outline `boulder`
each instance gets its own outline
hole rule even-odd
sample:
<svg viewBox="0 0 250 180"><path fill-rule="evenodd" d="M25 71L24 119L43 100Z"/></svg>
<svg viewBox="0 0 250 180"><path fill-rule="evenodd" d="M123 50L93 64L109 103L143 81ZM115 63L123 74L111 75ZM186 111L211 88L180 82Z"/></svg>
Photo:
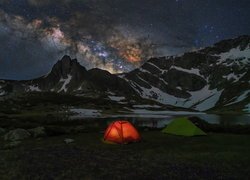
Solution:
<svg viewBox="0 0 250 180"><path fill-rule="evenodd" d="M12 130L8 132L8 133L4 135L4 140L7 141L16 141L26 139L30 137L31 135L29 132L23 129L14 129L16 130Z"/></svg>
<svg viewBox="0 0 250 180"><path fill-rule="evenodd" d="M38 127L36 128L30 129L28 130L29 132L32 136L33 137L37 138L38 137L45 137L47 135L44 127Z"/></svg>
<svg viewBox="0 0 250 180"><path fill-rule="evenodd" d="M16 147L20 145L21 143L21 141L12 141L14 142L10 142L4 146L4 149L11 149Z"/></svg>
<svg viewBox="0 0 250 180"><path fill-rule="evenodd" d="M0 135L2 135L6 133L6 130L2 128L0 128Z"/></svg>
<svg viewBox="0 0 250 180"><path fill-rule="evenodd" d="M72 139L66 138L68 139L64 139L64 142L67 144L73 143L74 141L74 139Z"/></svg>

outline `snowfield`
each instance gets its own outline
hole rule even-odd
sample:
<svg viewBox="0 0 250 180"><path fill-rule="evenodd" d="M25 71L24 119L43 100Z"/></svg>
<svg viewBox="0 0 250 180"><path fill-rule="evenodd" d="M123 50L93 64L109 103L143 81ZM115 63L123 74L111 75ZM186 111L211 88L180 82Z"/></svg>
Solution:
<svg viewBox="0 0 250 180"><path fill-rule="evenodd" d="M71 75L67 75L69 76L65 79L61 78L59 82L63 82L63 84L61 88L58 92L63 92L61 91L66 92L67 92L67 87L66 87L70 82L72 78L72 76Z"/></svg>
<svg viewBox="0 0 250 180"><path fill-rule="evenodd" d="M196 75L201 77L206 80L208 84L200 90L196 91L185 91L191 95L189 98L180 98L173 95L167 93L163 91L156 86L152 86L150 82L146 79L142 78L141 74L137 74L137 78L146 83L150 86L150 88L146 88L139 85L136 81L124 79L129 82L134 89L136 91L140 94L142 98L154 100L158 102L166 105L170 105L178 107L190 108L196 110L201 111L205 111L215 107L220 100L222 94L224 89L219 90L215 88L215 89L210 88L209 82L209 78L202 75L200 69L196 68L187 69L173 65L169 69L174 69L183 72ZM218 61L217 60L217 65L222 64L229 67L229 66L238 65L241 69L245 68L250 65L250 45L243 50L240 50L240 47L234 48L227 52L222 53L213 55L220 57ZM237 72L231 72L222 76L222 77L228 81L231 81L231 83L235 83L240 81L245 76L247 72L244 72L237 74ZM242 101L246 99L249 95L249 91L246 92L239 96L240 97L235 97L234 101L226 105L231 105ZM169 71L162 69L153 63L148 61L146 64L156 68L162 73ZM138 69L143 73L147 73L156 76L156 75L143 68ZM157 78L167 85L170 85L160 77ZM176 89L183 90L179 85ZM213 66L212 64L209 66Z"/></svg>
<svg viewBox="0 0 250 180"><path fill-rule="evenodd" d="M250 90L249 90L247 91L246 91L243 93L238 97L235 99L234 97L235 100L233 102L226 104L226 106L238 103L244 100L249 96L250 92Z"/></svg>
<svg viewBox="0 0 250 180"><path fill-rule="evenodd" d="M139 93L140 93L143 98L148 99L152 99L157 101L163 104L175 106L179 107L192 108L199 111L204 111L213 108L219 100L223 90L218 91L217 89L210 90L208 85L206 86L202 89L198 91L187 92L192 95L191 96L191 97L187 99L181 98L176 97L172 95L166 93L153 86L149 89L140 86L134 82L131 82L135 90ZM142 92L137 89L136 86L139 86L142 91Z"/></svg>
<svg viewBox="0 0 250 180"><path fill-rule="evenodd" d="M240 63L240 62L244 64L249 64L250 62L249 58L250 56L250 46L247 46L249 47L242 51L241 52L240 47L239 47L232 49L228 52L223 53L219 54L217 54L215 55L220 57L220 58L217 64L218 66L218 64L227 63L225 62L229 59L236 60L235 63Z"/></svg>

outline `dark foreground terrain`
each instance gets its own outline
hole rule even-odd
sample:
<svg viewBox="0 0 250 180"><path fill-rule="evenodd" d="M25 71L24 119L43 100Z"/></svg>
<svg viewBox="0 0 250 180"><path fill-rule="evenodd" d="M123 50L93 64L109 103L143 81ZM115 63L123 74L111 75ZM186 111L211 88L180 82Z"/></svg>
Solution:
<svg viewBox="0 0 250 180"><path fill-rule="evenodd" d="M204 137L182 137L163 134L159 131L142 131L143 142L126 145L115 145L105 144L101 141L102 133L85 133L30 139L23 141L18 147L12 148L3 148L6 142L0 139L0 179L16 179L20 180L25 179L38 179L42 180L57 179L249 179L250 175L250 135L210 134ZM63 141L67 138L75 139L73 143L67 144Z"/></svg>

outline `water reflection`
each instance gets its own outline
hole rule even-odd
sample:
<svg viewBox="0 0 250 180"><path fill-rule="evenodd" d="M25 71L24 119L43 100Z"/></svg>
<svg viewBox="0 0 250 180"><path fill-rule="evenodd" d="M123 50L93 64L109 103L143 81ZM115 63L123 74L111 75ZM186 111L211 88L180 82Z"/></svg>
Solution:
<svg viewBox="0 0 250 180"><path fill-rule="evenodd" d="M196 116L208 122L209 123L213 124L230 125L237 125L235 124L245 125L250 124L250 114L238 115L224 115L208 114L201 114Z"/></svg>
<svg viewBox="0 0 250 180"><path fill-rule="evenodd" d="M136 109L129 113L124 112L121 114L113 114L111 115L107 114L103 114L101 110L83 109L72 109L72 111L76 111L74 115L70 115L69 119L73 121L76 120L86 121L88 119L92 119L92 124L94 120L99 121L106 122L104 121L110 122L119 119L131 121L134 124L141 127L160 128L164 127L171 122L173 118L180 117L197 117L211 124L219 124L223 126L234 125L245 125L250 124L250 114L235 115L233 114L226 115L212 114L208 114L201 112L197 112L175 111L153 111L142 109Z"/></svg>
<svg viewBox="0 0 250 180"><path fill-rule="evenodd" d="M150 117L142 118L144 117L133 117L121 116L113 117L107 118L109 117L103 118L96 118L94 119L100 122L101 121L99 120L108 122L106 123L108 124L116 120L127 120L139 127L158 128L162 128L164 127L171 122L174 118L179 117L184 117L182 116L189 117L194 117L193 115L186 115L177 116L175 115L171 116L169 115L161 118L157 117L156 118ZM196 114L195 116L211 124L219 124L224 126L233 125L249 125L250 123L250 116L248 115L225 115L205 114Z"/></svg>

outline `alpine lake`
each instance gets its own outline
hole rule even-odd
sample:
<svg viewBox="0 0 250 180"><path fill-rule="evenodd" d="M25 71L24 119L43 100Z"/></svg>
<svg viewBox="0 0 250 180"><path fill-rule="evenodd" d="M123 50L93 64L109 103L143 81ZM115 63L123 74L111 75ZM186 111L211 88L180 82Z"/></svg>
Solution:
<svg viewBox="0 0 250 180"><path fill-rule="evenodd" d="M36 137L32 137L16 142L5 141L3 134L0 140L0 179L139 179L248 179L250 176L250 168L249 164L250 160L250 118L249 114L227 114L221 115L201 113L169 112L151 113L147 111L125 114L121 114L105 115L96 110L86 109L75 109L66 114L57 113L44 116L35 114L27 116L0 116L1 127L8 131L19 128L29 130L33 128L42 127L46 134ZM106 128L113 121L118 119L131 121L138 130L142 138L141 142L122 145L117 145L104 143L102 139ZM187 137L164 134L160 131L175 118L184 116L190 118L195 124L206 132L208 136L203 136Z"/></svg>

